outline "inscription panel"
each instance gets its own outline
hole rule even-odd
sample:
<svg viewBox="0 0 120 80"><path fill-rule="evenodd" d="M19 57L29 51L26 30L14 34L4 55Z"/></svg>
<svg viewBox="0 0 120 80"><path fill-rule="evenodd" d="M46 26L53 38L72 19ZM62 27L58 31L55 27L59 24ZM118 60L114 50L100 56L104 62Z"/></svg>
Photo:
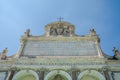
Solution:
<svg viewBox="0 0 120 80"><path fill-rule="evenodd" d="M92 55L96 56L98 54L97 50L95 46L95 43L92 41L69 41L71 42L65 41L30 41L26 42L22 55L26 55L37 56L94 56Z"/></svg>

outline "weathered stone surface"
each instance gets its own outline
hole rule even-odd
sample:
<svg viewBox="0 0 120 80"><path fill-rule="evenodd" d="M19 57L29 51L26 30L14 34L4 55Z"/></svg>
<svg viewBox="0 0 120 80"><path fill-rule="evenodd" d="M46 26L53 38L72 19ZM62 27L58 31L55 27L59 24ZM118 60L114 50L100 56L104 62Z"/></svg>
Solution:
<svg viewBox="0 0 120 80"><path fill-rule="evenodd" d="M113 80L120 80L120 72L113 72L112 76L113 78Z"/></svg>
<svg viewBox="0 0 120 80"><path fill-rule="evenodd" d="M3 60L0 60L0 80L6 80L4 79L11 80L105 80L105 77L109 80L109 79L114 80L120 80L120 60L115 60L111 59L109 60L101 54L103 54L103 53L100 47L100 39L99 37L93 29L90 30L90 34L88 35L83 36L79 36L74 33L75 31L75 26L67 22L61 21L59 21L46 25L45 30L46 28L46 32L44 35L40 36L31 36L30 34L30 30L28 29L25 34L21 39L21 46L18 52L13 56L7 58L7 59L3 57ZM4 71L9 71L9 75L5 79L6 72ZM4 53L5 53L6 56L7 51L7 49ZM116 52L115 48L113 52ZM105 70L110 70L108 74L108 71Z"/></svg>
<svg viewBox="0 0 120 80"><path fill-rule="evenodd" d="M5 80L7 75L7 73L5 72L0 72L0 80Z"/></svg>

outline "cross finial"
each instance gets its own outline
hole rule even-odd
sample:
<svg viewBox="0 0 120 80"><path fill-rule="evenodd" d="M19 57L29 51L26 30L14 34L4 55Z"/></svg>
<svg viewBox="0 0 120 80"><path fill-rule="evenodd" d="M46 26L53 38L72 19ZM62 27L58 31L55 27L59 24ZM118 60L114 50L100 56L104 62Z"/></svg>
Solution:
<svg viewBox="0 0 120 80"><path fill-rule="evenodd" d="M65 18L59 17L61 18L57 18L60 22Z"/></svg>

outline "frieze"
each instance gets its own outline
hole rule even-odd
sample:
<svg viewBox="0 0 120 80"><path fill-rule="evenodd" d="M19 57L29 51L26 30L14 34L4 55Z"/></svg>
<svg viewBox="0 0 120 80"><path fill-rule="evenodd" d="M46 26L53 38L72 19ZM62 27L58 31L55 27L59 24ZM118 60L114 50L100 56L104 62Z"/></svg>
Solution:
<svg viewBox="0 0 120 80"><path fill-rule="evenodd" d="M42 67L47 68L69 68L76 67L80 68L81 67L86 68L84 67L88 68L87 67L101 68L106 65L105 64L103 61L83 61L77 60L79 61L73 60L75 61L67 60L62 61L64 60L53 60L49 59L47 60L43 61L45 60L36 60L38 61L34 60L19 60L15 61L14 65L12 66L21 68L24 67L29 67L34 68L32 67L37 68L35 67L40 68L44 68Z"/></svg>
<svg viewBox="0 0 120 80"><path fill-rule="evenodd" d="M114 66L115 64L120 65L120 60L106 60L105 63L109 65Z"/></svg>
<svg viewBox="0 0 120 80"><path fill-rule="evenodd" d="M14 61L10 61L6 60L7 61L0 61L0 66L4 65L8 66L6 65L10 65L14 64Z"/></svg>
<svg viewBox="0 0 120 80"><path fill-rule="evenodd" d="M15 59L10 61L8 60L0 61L0 69L8 69L12 67L17 67L22 68L26 67L26 68L28 67L33 68L37 68L35 67L40 68L44 68L42 67L47 68L74 68L72 67L81 68L103 68L104 66L108 66L110 70L120 70L120 65L114 61L114 64L110 64L105 62L107 61L100 59L90 59L88 58L87 60L87 57L85 61L85 59L81 59L75 58L77 59L73 58L66 58L68 59L63 58L59 59L61 58L40 58L42 59L38 58L40 59Z"/></svg>
<svg viewBox="0 0 120 80"><path fill-rule="evenodd" d="M89 65L104 65L104 63L100 62L99 63L97 62L83 63L43 63L29 62L17 62L13 65L29 65L27 66L32 65L38 65L51 66L57 66L55 65L60 66L76 66Z"/></svg>

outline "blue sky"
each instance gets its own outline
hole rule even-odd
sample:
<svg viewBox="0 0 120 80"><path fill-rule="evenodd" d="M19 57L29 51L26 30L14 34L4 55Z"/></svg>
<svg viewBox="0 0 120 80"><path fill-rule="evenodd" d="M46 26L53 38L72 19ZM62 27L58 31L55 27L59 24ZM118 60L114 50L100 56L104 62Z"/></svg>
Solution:
<svg viewBox="0 0 120 80"><path fill-rule="evenodd" d="M115 45L120 51L120 0L0 0L0 51L1 53L4 48L8 47L9 53L8 51L8 55L10 55L15 54L18 50L20 46L20 38L28 28L31 30L31 34L35 36L38 36L44 34L45 31L44 28L45 25L52 22L57 21L57 18L61 16L62 17L64 18L64 21L67 21L75 25L76 27L76 34L81 35L85 35L89 34L89 29L93 27L96 31L99 36L100 36L101 40L101 47L104 53L111 55L113 55L113 54L112 50Z"/></svg>

